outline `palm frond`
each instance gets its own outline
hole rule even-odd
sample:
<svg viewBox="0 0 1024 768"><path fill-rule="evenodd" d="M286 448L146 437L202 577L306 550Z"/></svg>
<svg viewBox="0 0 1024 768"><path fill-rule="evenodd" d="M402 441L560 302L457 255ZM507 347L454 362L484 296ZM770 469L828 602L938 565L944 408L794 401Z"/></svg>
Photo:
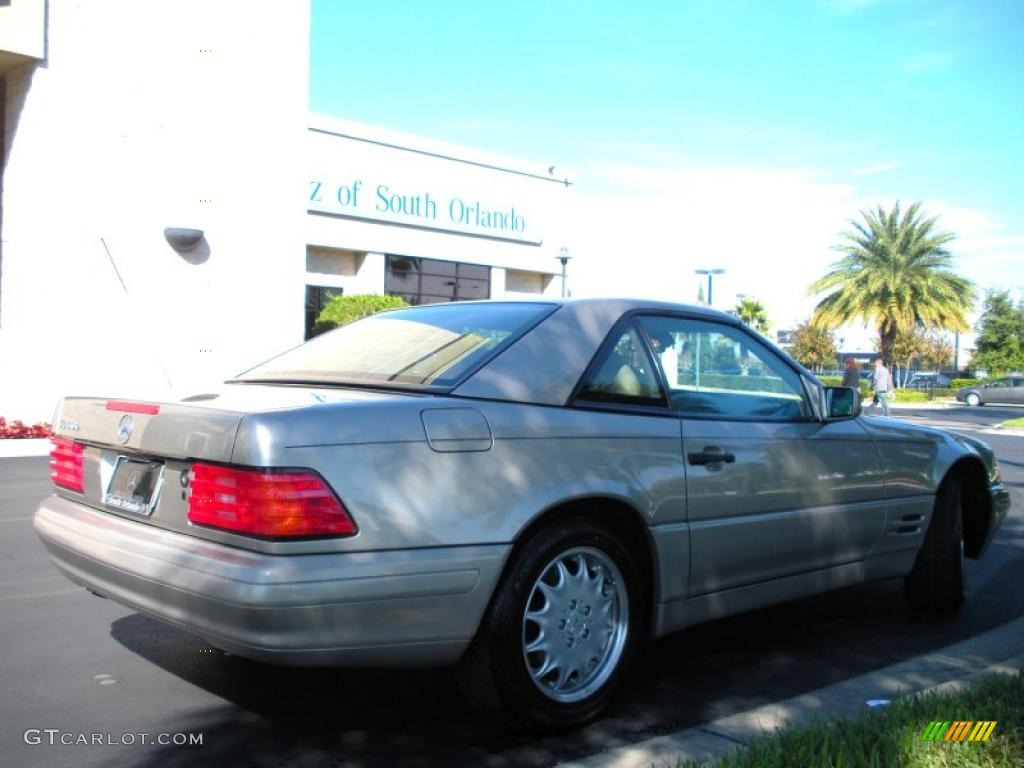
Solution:
<svg viewBox="0 0 1024 768"><path fill-rule="evenodd" d="M921 202L915 202L905 208L897 201L888 211L881 205L860 211L861 219L849 221L851 228L839 234L840 242L833 247L841 256L807 289L811 295L820 296L811 319L813 326L833 328L855 320L875 322L883 339L894 339L897 332L918 327L963 330L967 328L966 318L975 303L976 291L971 282L953 272L953 255L945 246L956 238L952 232L938 230L938 217L923 214Z"/></svg>

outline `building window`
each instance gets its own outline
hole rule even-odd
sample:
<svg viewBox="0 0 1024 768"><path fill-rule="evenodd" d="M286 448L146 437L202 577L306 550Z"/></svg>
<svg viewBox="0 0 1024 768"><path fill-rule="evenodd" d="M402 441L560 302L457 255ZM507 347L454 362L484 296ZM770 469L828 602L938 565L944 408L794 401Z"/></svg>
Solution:
<svg viewBox="0 0 1024 768"><path fill-rule="evenodd" d="M485 266L455 262L387 255L384 293L401 297L410 304L414 305L465 300L490 299L490 268Z"/></svg>
<svg viewBox="0 0 1024 768"><path fill-rule="evenodd" d="M333 297L342 295L344 289L337 287L307 285L305 297L305 339L310 339L313 335L313 327L321 311Z"/></svg>

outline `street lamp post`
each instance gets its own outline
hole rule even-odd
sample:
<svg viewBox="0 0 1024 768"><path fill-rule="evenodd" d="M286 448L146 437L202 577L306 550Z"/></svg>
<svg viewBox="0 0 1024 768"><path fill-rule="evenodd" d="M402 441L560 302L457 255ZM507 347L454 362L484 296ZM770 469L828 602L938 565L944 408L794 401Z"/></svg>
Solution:
<svg viewBox="0 0 1024 768"><path fill-rule="evenodd" d="M726 273L726 270L722 268L716 268L714 269L696 269L694 273L701 275L707 275L708 279L708 293L707 302L709 307L713 306L713 295L712 291L713 281L713 275Z"/></svg>
<svg viewBox="0 0 1024 768"><path fill-rule="evenodd" d="M566 247L562 247L556 259L561 263L561 298L567 298L567 263L571 258Z"/></svg>

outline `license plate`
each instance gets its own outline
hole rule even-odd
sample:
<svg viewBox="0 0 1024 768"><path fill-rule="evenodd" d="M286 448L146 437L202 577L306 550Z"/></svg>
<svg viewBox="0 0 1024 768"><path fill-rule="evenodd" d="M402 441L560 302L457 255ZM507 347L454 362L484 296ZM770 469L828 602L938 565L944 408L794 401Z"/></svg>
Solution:
<svg viewBox="0 0 1024 768"><path fill-rule="evenodd" d="M157 499L162 478L162 462L135 459L125 456L119 456L103 502L115 508L137 514L146 515L150 514Z"/></svg>

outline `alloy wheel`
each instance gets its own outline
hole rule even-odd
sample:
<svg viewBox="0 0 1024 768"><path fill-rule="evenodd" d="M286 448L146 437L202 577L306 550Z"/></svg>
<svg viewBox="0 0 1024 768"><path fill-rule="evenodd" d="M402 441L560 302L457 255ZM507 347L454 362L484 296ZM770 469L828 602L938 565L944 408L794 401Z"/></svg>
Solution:
<svg viewBox="0 0 1024 768"><path fill-rule="evenodd" d="M522 650L527 669L534 684L547 697L562 704L584 700L605 684L618 665L625 649L629 626L629 597L621 572L612 559L598 548L576 547L559 554L542 569L531 590L523 616L522 629Z"/></svg>

